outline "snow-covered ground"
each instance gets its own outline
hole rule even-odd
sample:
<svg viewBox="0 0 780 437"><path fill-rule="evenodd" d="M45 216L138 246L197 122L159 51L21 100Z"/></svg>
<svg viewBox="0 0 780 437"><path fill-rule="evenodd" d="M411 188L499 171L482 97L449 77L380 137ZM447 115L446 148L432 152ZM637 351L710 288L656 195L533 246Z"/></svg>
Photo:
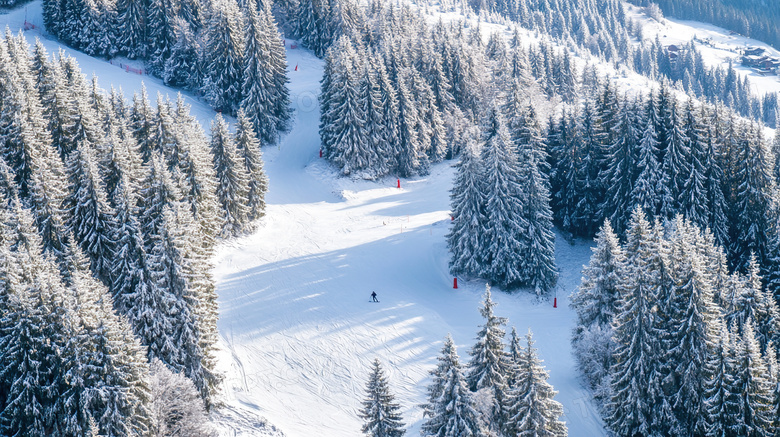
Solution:
<svg viewBox="0 0 780 437"><path fill-rule="evenodd" d="M215 259L215 277L220 297L221 369L225 374L225 412L218 418L223 436L279 435L261 416L288 436L359 436L361 423L357 415L371 361L377 356L382 361L410 429L408 435L417 435L422 419L419 404L424 401L429 375L447 332L453 335L464 364L481 320L478 309L486 285L480 281L459 281L459 288L453 290L445 238L449 225L449 195L454 173L451 161L434 166L429 176L402 181L400 190L394 177L373 182L340 178L318 155L318 92L323 63L306 50L290 49L288 40L290 87L296 112L294 128L279 145L263 149L270 184L267 213L254 235L222 245ZM561 273L557 308L526 293L494 293L497 314L506 317L522 336L530 327L564 410L571 437L605 435L600 418L577 376L569 341L575 313L568 307L568 296L579 283L581 266L590 259L589 243L570 245L558 237L556 254ZM122 87L128 98L145 83L152 100L158 91L174 98L176 93L154 78L127 72L119 67L66 48L67 53L76 57L86 75L97 74L102 88ZM25 33L32 44L34 36L40 36L51 54L61 47L43 35L40 0L0 16L0 23L15 32L27 22L36 26ZM207 127L215 112L192 95L184 94L195 116ZM369 303L371 291L376 291L381 303ZM690 39L679 32L681 42Z"/></svg>

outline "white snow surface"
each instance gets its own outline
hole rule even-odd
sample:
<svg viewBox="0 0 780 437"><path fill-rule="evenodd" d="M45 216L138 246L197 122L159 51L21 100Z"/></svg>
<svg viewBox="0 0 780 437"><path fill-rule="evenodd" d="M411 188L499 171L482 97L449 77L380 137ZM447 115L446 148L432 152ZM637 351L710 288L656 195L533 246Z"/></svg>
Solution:
<svg viewBox="0 0 780 437"><path fill-rule="evenodd" d="M411 435L418 435L422 419L420 404L426 400L426 387L445 336L450 332L459 348L462 364L469 362L468 352L482 321L478 311L485 288L483 281L459 279L459 289L453 289L453 278L448 272L448 254L445 238L449 225L449 194L454 176L453 161L435 165L429 176L401 180L400 190L394 177L372 182L342 178L318 155L319 86L323 63L306 50L292 49L287 41L291 96L295 110L295 125L279 145L262 149L270 182L266 215L253 235L223 244L214 260L220 307L220 369L225 375L223 409L214 419L222 436L360 436L361 421L357 415L373 358L381 359ZM570 336L576 314L568 306L568 296L579 285L581 267L589 261L591 243L579 241L572 245L557 236L556 259L561 272L557 294L558 308L553 308L552 298L540 300L523 290L511 295L493 290L497 314L509 318L508 332L514 325L522 336L530 328L564 412L571 437L605 435L604 427L586 389L582 385L571 353ZM175 92L158 79L134 73L60 45L42 31L41 4L38 0L11 11L0 11L0 24L17 33L26 22L37 26L24 32L31 44L39 36L51 55L61 49L77 59L85 75L97 75L102 88L121 87L128 98L144 84L153 103L158 92L175 98ZM194 95L183 93L194 114L207 130L215 112ZM718 34L712 26L677 22L674 33L688 25L688 32ZM371 291L377 292L380 303L369 303ZM142 63L123 60L137 69Z"/></svg>

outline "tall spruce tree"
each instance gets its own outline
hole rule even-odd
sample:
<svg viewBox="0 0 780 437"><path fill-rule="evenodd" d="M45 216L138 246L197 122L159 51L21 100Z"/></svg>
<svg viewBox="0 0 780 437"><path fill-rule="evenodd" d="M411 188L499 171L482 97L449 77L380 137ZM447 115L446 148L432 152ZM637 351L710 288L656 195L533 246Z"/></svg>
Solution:
<svg viewBox="0 0 780 437"><path fill-rule="evenodd" d="M219 113L212 124L211 152L213 159L213 165L217 179L216 195L219 201L224 224L220 234L224 237L238 236L247 230L249 209L246 202L247 194L249 189L246 170L237 153L234 140L227 130L227 125Z"/></svg>
<svg viewBox="0 0 780 437"><path fill-rule="evenodd" d="M449 334L446 339L438 360L437 368L432 371L433 380L428 388L428 402L422 406L425 419L421 429L421 434L426 437L475 437L484 436L482 426L479 421L479 414L475 408L474 402L466 384L459 361L456 348Z"/></svg>
<svg viewBox="0 0 780 437"><path fill-rule="evenodd" d="M248 219L250 222L258 219L265 215L265 196L268 189L268 179L264 170L260 142L257 138L250 120L245 116L242 110L239 110L237 121L235 139L236 148L239 159L243 161L248 180L247 203L249 208L248 215Z"/></svg>
<svg viewBox="0 0 780 437"><path fill-rule="evenodd" d="M483 268L482 259L481 231L485 219L484 214L484 195L482 191L482 178L483 172L475 138L476 134L472 132L471 141L462 149L460 160L456 166L457 170L455 180L450 194L452 215L452 225L447 237L451 257L449 265L451 272L455 275L462 275L477 277L481 274Z"/></svg>
<svg viewBox="0 0 780 437"><path fill-rule="evenodd" d="M206 30L205 56L206 72L204 80L203 91L210 104L218 111L234 115L239 107L242 99L242 87L244 71L244 32L241 15L236 0L224 0L215 3Z"/></svg>
<svg viewBox="0 0 780 437"><path fill-rule="evenodd" d="M523 213L524 188L520 185L517 154L506 129L498 108L494 107L489 113L484 129L484 146L482 152L484 193L486 201L484 213L486 217L482 238L485 267L482 276L490 282L504 288L512 288L525 284L527 276L523 268L524 264L523 255L527 249L524 236L528 226Z"/></svg>
<svg viewBox="0 0 780 437"><path fill-rule="evenodd" d="M372 437L399 437L405 435L404 425L399 411L401 406L395 402L395 398L390 392L389 386L380 361L376 358L372 365L372 370L366 386L366 397L362 404L359 415L365 422L361 430L365 435Z"/></svg>
<svg viewBox="0 0 780 437"><path fill-rule="evenodd" d="M526 346L518 358L515 386L509 393L510 398L507 409L508 422L505 426L505 435L563 437L568 435L568 430L564 422L559 419L563 414L563 406L553 398L557 393L547 381L549 374L542 365L533 344L532 334L530 330L526 336Z"/></svg>

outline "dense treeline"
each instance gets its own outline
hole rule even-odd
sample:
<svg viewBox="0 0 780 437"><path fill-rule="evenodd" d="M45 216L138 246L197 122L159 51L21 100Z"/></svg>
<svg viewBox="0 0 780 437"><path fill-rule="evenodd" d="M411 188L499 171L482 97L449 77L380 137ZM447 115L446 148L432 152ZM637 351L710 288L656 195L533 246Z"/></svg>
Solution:
<svg viewBox="0 0 780 437"><path fill-rule="evenodd" d="M555 220L561 229L577 236L592 237L604 219L609 219L619 236L625 232L631 211L638 207L648 214L670 220L680 213L698 226L710 229L716 242L726 250L731 268L746 272L751 254L756 256L765 275L776 270L778 243L778 201L776 149L764 135L762 126L739 119L721 107L695 104L691 98L682 103L666 85L648 95L633 98L621 97L610 83L606 82L595 94L587 98L581 106L569 109L550 121L547 134L551 167L552 205ZM768 285L777 294L777 286L772 279Z"/></svg>
<svg viewBox="0 0 780 437"><path fill-rule="evenodd" d="M492 301L490 288L488 284L480 313L484 319L476 338L476 342L469 352L471 359L466 365L461 365L457 350L451 335L446 338L435 369L430 372L432 380L427 389L427 401L422 405L424 420L420 434L426 437L503 436L534 435L556 437L568 436L568 428L560 419L563 414L563 406L553 398L557 393L547 381L549 375L537 353L530 329L523 345L514 327L508 345L504 344L506 319L493 314L496 303ZM366 389L367 396L359 415L365 422L362 430L365 435L373 437L399 437L405 434L402 418L398 412L400 408L390 391L380 361L375 359Z"/></svg>
<svg viewBox="0 0 780 437"><path fill-rule="evenodd" d="M288 129L291 117L289 92L287 88L286 57L282 39L269 5L260 7L258 3L239 4L234 0L203 2L199 0L157 0L153 1L123 0L116 1L43 0L45 28L63 42L90 55L104 57L125 56L131 59L145 59L148 73L162 78L165 84L199 92L218 111L234 115L241 109L252 123L254 130L265 144L276 142L282 132Z"/></svg>
<svg viewBox="0 0 780 437"><path fill-rule="evenodd" d="M608 220L599 232L591 261L584 271L582 284L571 300L579 316L573 339L575 354L586 379L602 403L604 420L615 435L716 436L773 436L780 425L777 412L780 408L780 368L776 362L780 316L775 300L764 288L755 258L751 259L746 274L730 273L724 252L716 243L714 235L679 217L664 226L657 217L652 225L638 207L630 219L622 245Z"/></svg>
<svg viewBox="0 0 780 437"><path fill-rule="evenodd" d="M757 0L657 0L652 2L658 5L665 15L683 19L700 21L714 24L755 39L763 41L780 49L780 30L777 25L780 20L780 6L777 2ZM631 2L644 7L652 3L648 0L635 0Z"/></svg>
<svg viewBox="0 0 780 437"><path fill-rule="evenodd" d="M4 435L87 435L93 420L101 435L143 435L156 419L150 413L149 361L155 359L194 382L193 390L211 407L221 378L215 371L217 301L209 263L217 240L252 230L253 220L263 215L266 183L258 142L249 119L240 112L236 135L228 134L224 119L216 117L210 141L181 99L173 103L159 95L154 108L144 92L135 94L129 107L116 89L107 93L85 79L73 58L61 55L50 58L39 41L31 52L23 36L8 35L0 43L0 224L0 363L0 433ZM171 377L152 372L155 384Z"/></svg>

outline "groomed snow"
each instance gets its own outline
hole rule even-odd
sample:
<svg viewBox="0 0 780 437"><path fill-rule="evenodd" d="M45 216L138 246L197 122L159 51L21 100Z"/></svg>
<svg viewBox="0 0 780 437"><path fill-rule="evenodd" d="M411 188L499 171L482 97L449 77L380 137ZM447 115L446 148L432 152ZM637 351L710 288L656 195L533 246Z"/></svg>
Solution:
<svg viewBox="0 0 780 437"><path fill-rule="evenodd" d="M230 402L252 408L290 436L359 436L361 423L357 415L371 361L377 356L383 363L410 430L408 435L417 435L422 419L418 404L424 402L428 377L447 333L452 333L464 364L481 320L478 309L486 285L482 281L465 282L462 278L456 291L447 268L448 254L444 238L449 226L449 192L453 178L452 161L434 166L429 176L402 181L400 190L394 177L374 182L339 178L319 156L317 91L323 63L304 50L288 50L292 94L296 112L295 127L279 146L263 149L270 182L267 213L255 235L224 245L215 260L221 312L219 327L226 348L220 361L226 372L226 392ZM530 327L565 410L571 436L604 436L603 425L578 380L568 343L574 315L567 307L567 297L580 280L579 270L590 256L589 245L571 246L561 240L558 244L558 262L563 269L557 309L547 300L540 301L524 292L513 295L494 293L498 315L507 316L522 336ZM377 292L380 303L369 303L371 290Z"/></svg>

